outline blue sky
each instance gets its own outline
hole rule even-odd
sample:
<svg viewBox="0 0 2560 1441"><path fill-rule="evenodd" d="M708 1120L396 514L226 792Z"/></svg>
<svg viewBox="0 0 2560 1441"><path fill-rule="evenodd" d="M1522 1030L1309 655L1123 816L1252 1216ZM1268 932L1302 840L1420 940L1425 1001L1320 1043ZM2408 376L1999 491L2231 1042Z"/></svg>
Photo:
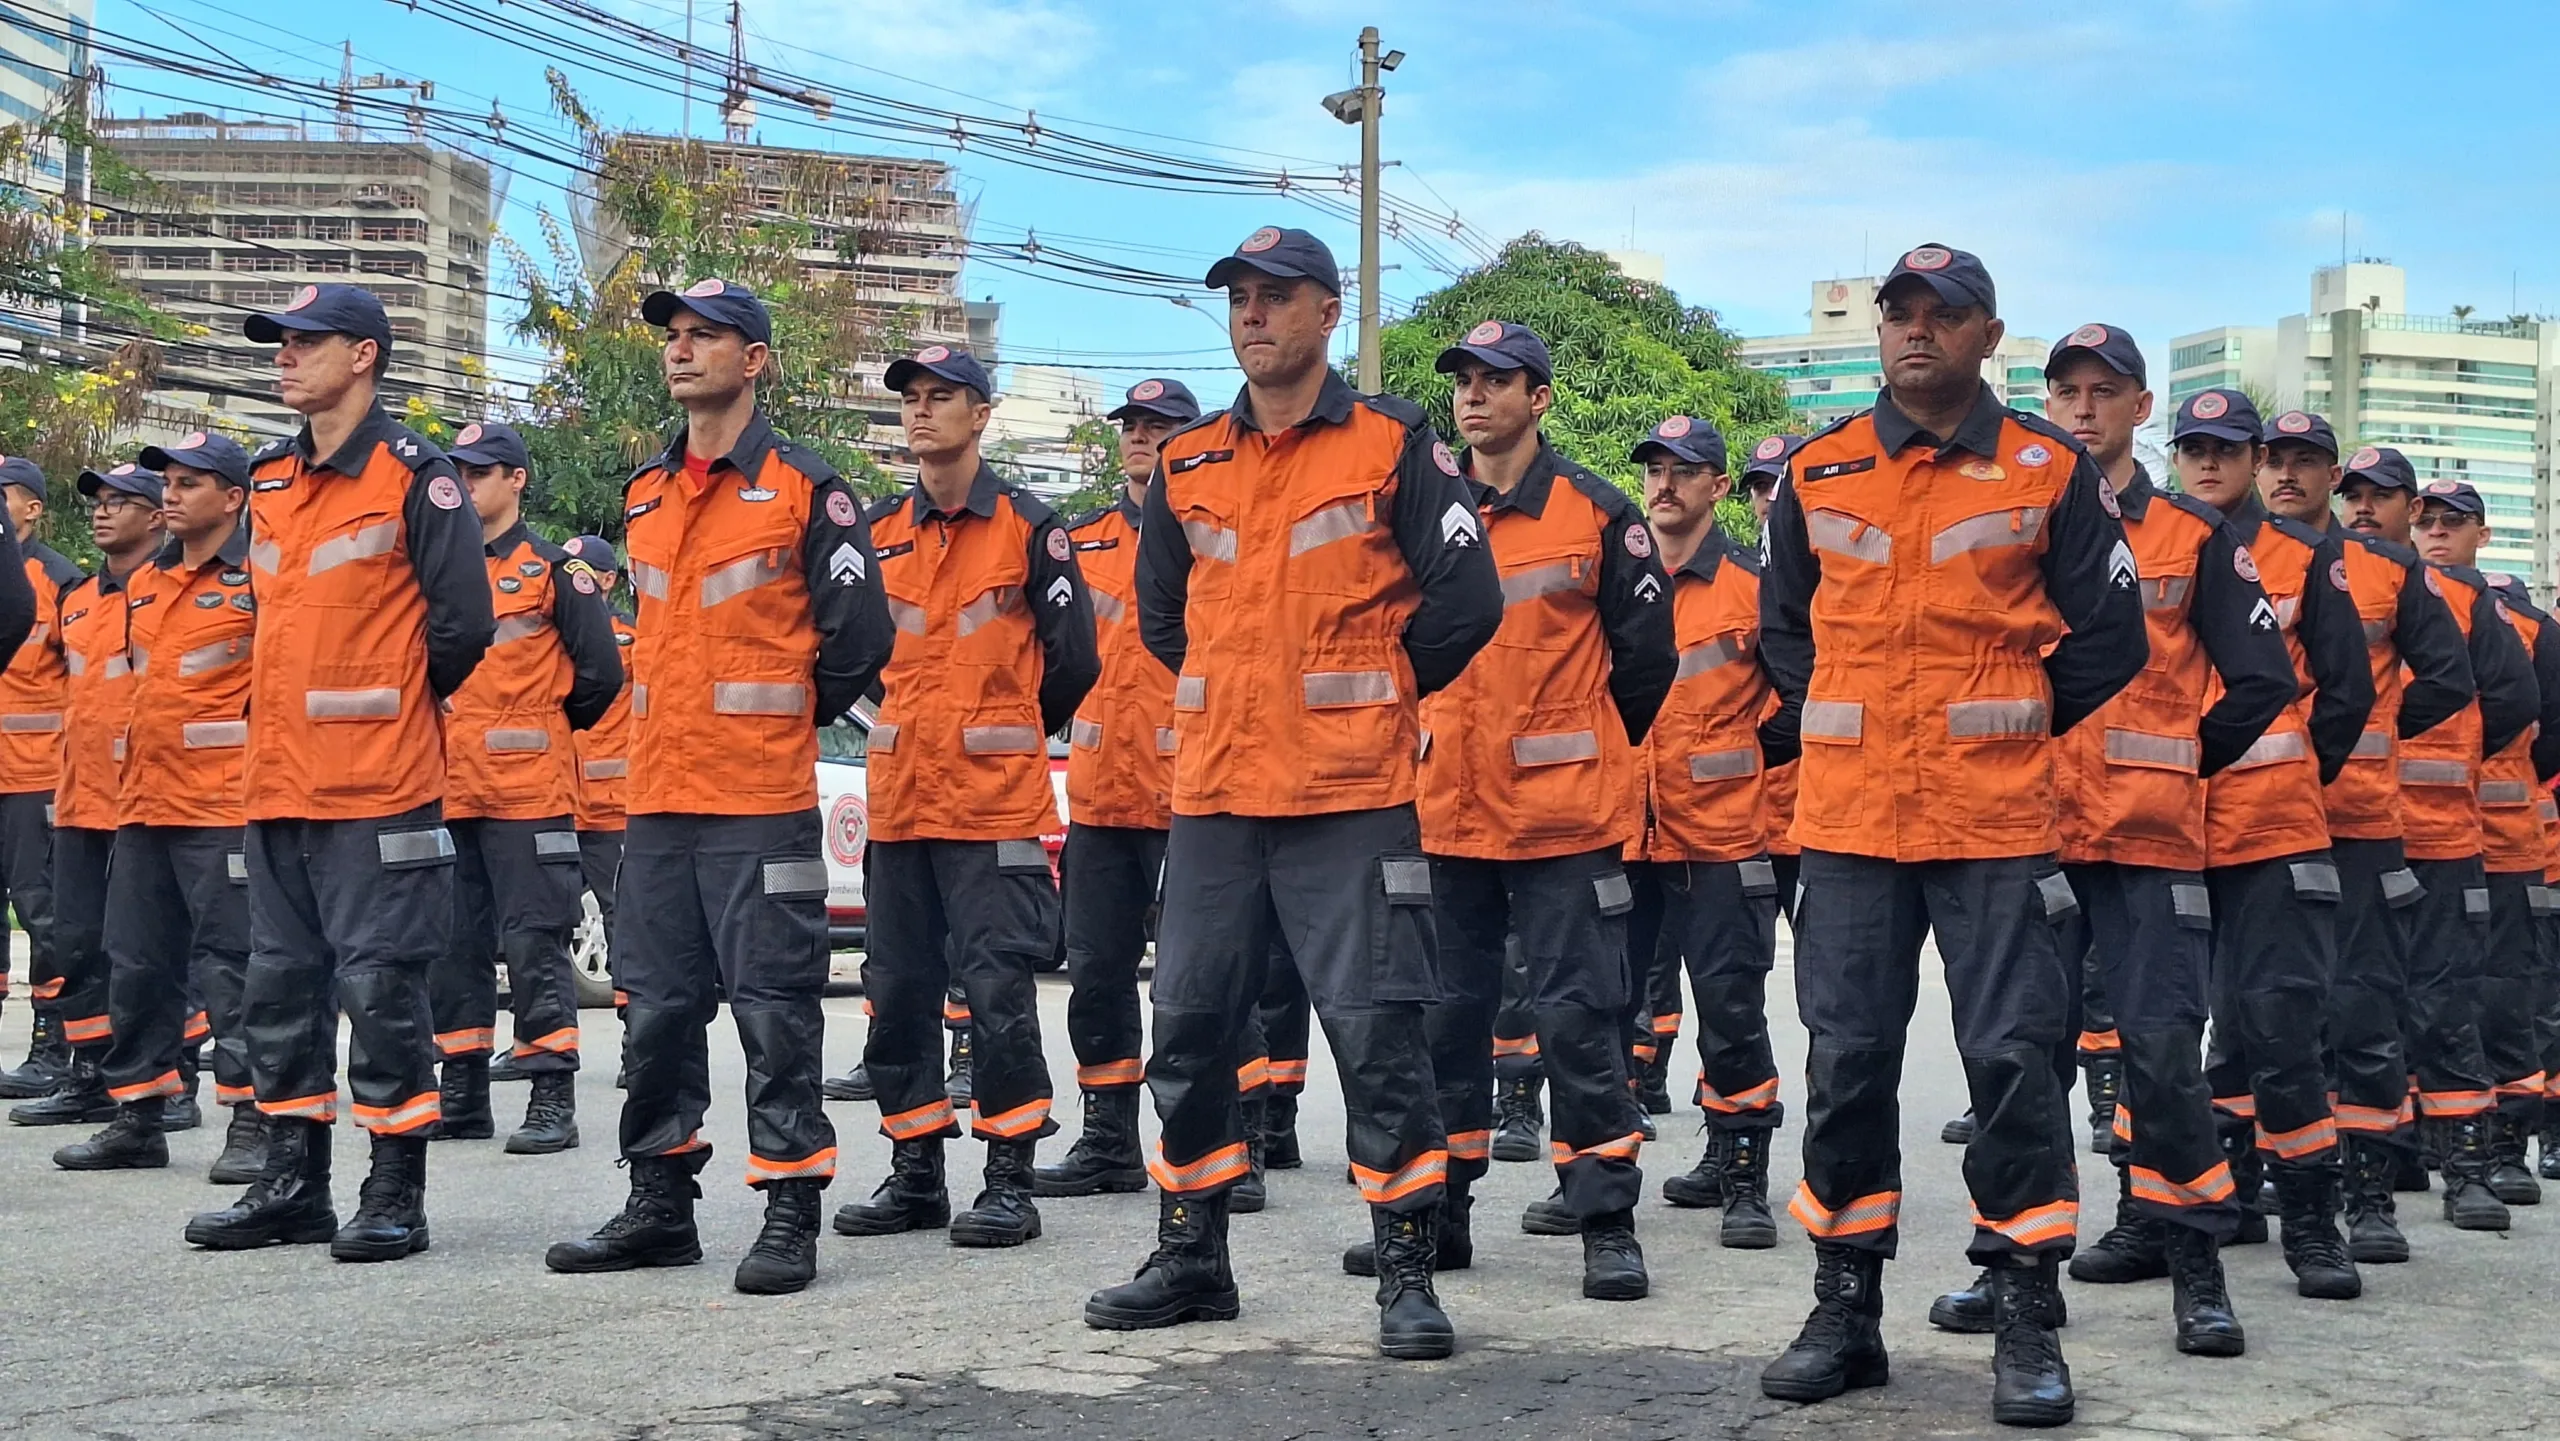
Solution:
<svg viewBox="0 0 2560 1441"><path fill-rule="evenodd" d="M1389 191L1496 242L1524 231L1663 253L1672 286L1746 334L1800 330L1810 281L1882 265L1924 239L1975 249L1993 268L2012 329L2050 338L2093 318L2129 327L2162 364L2169 336L2218 323L2264 323L2306 307L2310 270L2348 250L2408 266L2412 310L2560 311L2560 112L2550 92L2560 9L2541 0L2121 0L2112 6L1612 0L1392 4L1305 0L1141 6L1060 0L746 0L750 59L839 87L1090 130L1117 125L1121 141L1321 177L1356 157L1356 134L1319 111L1317 97L1349 84L1353 40L1366 22L1407 54L1385 108ZM435 79L440 107L480 114L496 98L527 133L551 127L539 58L386 0L98 0L100 29L189 45L161 16L271 71L334 76L340 39L354 41L359 66ZM1280 197L1202 197L1129 189L941 151L956 161L986 237L1019 241L1025 229L1122 262L1193 275L1260 223L1308 224L1353 260L1352 226ZM976 265L966 288L1004 301L1008 359L1063 357L1125 381L1160 369L1223 390L1221 328L1164 300L1101 295ZM672 129L679 103L663 86L591 62L570 67L573 81L607 124ZM195 102L289 111L295 104L109 63L109 103L125 114ZM528 160L510 187L508 227L530 239L533 206L559 207L560 170ZM1393 308L1442 282L1422 256L1390 244L1383 290ZM895 150L809 127L768 102L760 137L773 143ZM669 34L682 29L683 0L599 0L607 8ZM724 49L725 0L698 0L700 42ZM506 0L504 14L539 19L541 4ZM696 133L716 127L709 102L695 103Z"/></svg>

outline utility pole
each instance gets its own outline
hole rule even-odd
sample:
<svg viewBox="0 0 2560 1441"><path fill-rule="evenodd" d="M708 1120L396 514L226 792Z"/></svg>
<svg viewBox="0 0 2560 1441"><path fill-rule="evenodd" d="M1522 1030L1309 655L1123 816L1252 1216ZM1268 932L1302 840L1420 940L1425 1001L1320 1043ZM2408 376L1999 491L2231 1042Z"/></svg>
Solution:
<svg viewBox="0 0 2560 1441"><path fill-rule="evenodd" d="M1365 27L1359 36L1362 67L1361 162L1361 238L1358 327L1358 370L1360 390L1375 395L1384 388L1379 334L1380 322L1380 113L1383 93L1380 81L1380 37L1376 26Z"/></svg>
<svg viewBox="0 0 2560 1441"><path fill-rule="evenodd" d="M689 140L691 133L691 112L693 80L694 36L694 0L685 0L685 21L683 58L682 119L680 133Z"/></svg>
<svg viewBox="0 0 2560 1441"><path fill-rule="evenodd" d="M96 111L95 92L103 83L103 71L95 66L71 84L69 99L75 124L74 144L65 157L80 244L85 248L92 235L92 173L95 162L90 150L90 137ZM64 305L63 332L67 340L86 340L87 309L84 299L73 298Z"/></svg>

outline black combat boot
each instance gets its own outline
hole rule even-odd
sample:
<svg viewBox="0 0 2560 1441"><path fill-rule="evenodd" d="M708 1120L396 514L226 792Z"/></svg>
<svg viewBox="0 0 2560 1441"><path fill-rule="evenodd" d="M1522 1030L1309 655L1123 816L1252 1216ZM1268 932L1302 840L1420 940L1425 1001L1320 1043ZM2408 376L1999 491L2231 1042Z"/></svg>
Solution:
<svg viewBox="0 0 2560 1441"><path fill-rule="evenodd" d="M554 1272L576 1274L691 1265L702 1259L693 1207L701 1192L696 1177L709 1157L708 1147L680 1155L634 1158L629 1162L630 1192L623 1209L586 1240L559 1242L548 1248L544 1264Z"/></svg>
<svg viewBox="0 0 2560 1441"><path fill-rule="evenodd" d="M1973 1110L1969 1110L1943 1124L1940 1133L1940 1140L1945 1144L1962 1146L1971 1144L1976 1130L1976 1119Z"/></svg>
<svg viewBox="0 0 2560 1441"><path fill-rule="evenodd" d="M246 1185L255 1182L264 1169L270 1121L252 1102L241 1102L231 1107L232 1117L227 1127L223 1148L209 1169L207 1179L214 1185Z"/></svg>
<svg viewBox="0 0 2560 1441"><path fill-rule="evenodd" d="M2415 1145L2396 1154L2393 1187L2395 1193L2425 1194L2432 1188L2431 1175L2442 1165L2443 1153L2440 1138L2444 1123L2438 1119L2422 1117L2414 1123Z"/></svg>
<svg viewBox="0 0 2560 1441"><path fill-rule="evenodd" d="M2240 1218L2238 1231L2228 1245L2264 1244L2268 1239L2267 1215L2261 1207L2265 1176L2262 1156L2255 1144L2254 1127L2245 1126L2236 1131L2225 1131L2219 1139L2232 1175Z"/></svg>
<svg viewBox="0 0 2560 1441"><path fill-rule="evenodd" d="M2560 1106L2546 1099L2543 1117L2539 1132L2539 1154L2538 1177L2545 1180L2560 1180Z"/></svg>
<svg viewBox="0 0 2560 1441"><path fill-rule="evenodd" d="M1225 1195L1222 1191L1196 1196L1160 1193L1159 1242L1130 1282L1096 1292L1087 1301L1083 1316L1088 1327L1110 1330L1154 1329L1196 1320L1233 1320L1239 1313L1238 1295L1229 1263Z"/></svg>
<svg viewBox="0 0 2560 1441"><path fill-rule="evenodd" d="M1641 1299L1649 1295L1649 1278L1635 1230L1632 1210L1596 1215L1585 1219L1582 1228L1584 1263L1582 1294L1588 1299L1619 1301Z"/></svg>
<svg viewBox="0 0 2560 1441"><path fill-rule="evenodd" d="M530 1081L535 1073L524 1070L511 1049L507 1053L493 1057L488 1067L488 1079L493 1084L517 1083Z"/></svg>
<svg viewBox="0 0 2560 1441"><path fill-rule="evenodd" d="M983 1177L984 1188L969 1209L949 1218L949 1239L952 1246L968 1248L1002 1248L1018 1246L1042 1235L1041 1218L1032 1198L1036 1138L989 1140Z"/></svg>
<svg viewBox="0 0 2560 1441"><path fill-rule="evenodd" d="M2409 1245L2397 1222L2392 1179L2400 1149L2371 1136L2342 1137L2341 1157L2344 1168L2343 1209L2348 1228L2348 1254L2358 1264L2397 1264L2409 1260Z"/></svg>
<svg viewBox="0 0 2560 1441"><path fill-rule="evenodd" d="M1083 1130L1059 1164L1040 1167L1034 1174L1034 1195L1047 1197L1067 1197L1142 1191L1148 1182L1140 1145L1138 1126L1139 1088L1133 1085L1083 1091Z"/></svg>
<svg viewBox="0 0 2560 1441"><path fill-rule="evenodd" d="M2531 1128L2528 1118L2515 1111L2501 1109L2488 1118L2490 1167L2485 1182L2498 1199L2510 1206L2537 1206L2542 1196L2540 1184L2527 1160Z"/></svg>
<svg viewBox="0 0 2560 1441"><path fill-rule="evenodd" d="M13 1124L36 1126L98 1124L114 1120L119 1106L109 1095L99 1072L99 1055L94 1048L73 1053L68 1068L50 1093L11 1109L9 1118Z"/></svg>
<svg viewBox="0 0 2560 1441"><path fill-rule="evenodd" d="M1815 1306L1788 1350L1764 1368L1759 1381L1764 1396L1801 1403L1827 1400L1853 1388L1883 1387L1889 1381L1889 1360L1881 1335L1883 1258L1875 1253L1829 1243L1816 1242Z"/></svg>
<svg viewBox="0 0 2560 1441"><path fill-rule="evenodd" d="M2183 1354L2235 1358L2246 1353L2245 1333L2230 1302L2216 1242L2210 1234L2183 1225L2164 1225L2163 1248L2168 1258L2173 1291L2173 1316L2176 1349Z"/></svg>
<svg viewBox="0 0 2560 1441"><path fill-rule="evenodd" d="M1472 1263L1471 1213L1473 1197L1460 1183L1451 1182L1444 1191L1436 1234L1437 1250L1433 1270L1450 1271L1469 1269ZM1346 1274L1363 1277L1377 1276L1375 1240L1364 1240L1346 1248L1341 1261Z"/></svg>
<svg viewBox="0 0 2560 1441"><path fill-rule="evenodd" d="M201 1058L201 1046L189 1045L181 1050L177 1067L181 1085L180 1092L165 1099L161 1127L162 1134L173 1134L200 1128L203 1116L197 1098Z"/></svg>
<svg viewBox="0 0 2560 1441"><path fill-rule="evenodd" d="M2280 1241L2286 1262L2297 1278L2297 1293L2305 1298L2343 1300L2361 1296L2362 1282L2335 1223L2338 1212L2338 1175L2334 1166L2297 1166L2281 1164L2273 1169L2280 1197Z"/></svg>
<svg viewBox="0 0 2560 1441"><path fill-rule="evenodd" d="M1668 1089L1668 1075L1676 1038L1657 1035L1653 1056L1635 1071L1633 1083L1640 1110L1649 1115L1662 1115L1671 1113L1673 1105Z"/></svg>
<svg viewBox="0 0 2560 1441"><path fill-rule="evenodd" d="M69 1170L150 1169L165 1168L169 1162L167 1144L161 1128L166 1103L158 1096L121 1104L113 1121L90 1139L56 1150L53 1159L58 1168Z"/></svg>
<svg viewBox="0 0 2560 1441"><path fill-rule="evenodd" d="M1377 1274L1377 1300L1380 1308L1379 1349L1383 1357L1402 1360L1447 1358L1454 1348L1454 1329L1439 1303L1431 1278L1437 1251L1438 1207L1404 1214L1373 1206L1371 1210Z"/></svg>
<svg viewBox="0 0 2560 1441"><path fill-rule="evenodd" d="M1541 1102L1542 1076L1533 1072L1503 1084L1498 1095L1496 1124L1489 1151L1494 1161L1527 1162L1545 1159L1544 1118Z"/></svg>
<svg viewBox="0 0 2560 1441"><path fill-rule="evenodd" d="M1995 1283L1992 1269L1980 1269L1968 1287L1942 1294L1933 1301L1927 1320L1936 1328L1962 1334L1991 1334L1996 1316ZM2053 1304L2053 1323L2057 1329L2067 1327L2069 1323L2066 1298L2057 1290Z"/></svg>
<svg viewBox="0 0 2560 1441"><path fill-rule="evenodd" d="M972 1068L972 1033L970 1028L962 1027L951 1031L946 1094L955 1109L965 1110L973 1106L974 1094Z"/></svg>
<svg viewBox="0 0 2560 1441"><path fill-rule="evenodd" d="M473 1140L494 1138L495 1130L489 1087L490 1057L485 1053L445 1057L441 1069L440 1120L430 1134L437 1140Z"/></svg>
<svg viewBox="0 0 2560 1441"><path fill-rule="evenodd" d="M1729 1249L1774 1249L1779 1231L1767 1199L1769 1148L1774 1128L1758 1127L1726 1132L1723 1180L1726 1200L1719 1235L1720 1246Z"/></svg>
<svg viewBox="0 0 2560 1441"><path fill-rule="evenodd" d="M850 1236L881 1236L922 1229L941 1229L951 1221L944 1176L944 1138L937 1136L893 1143L891 1171L867 1202L850 1202L838 1209L832 1225L839 1234Z"/></svg>
<svg viewBox="0 0 2560 1441"><path fill-rule="evenodd" d="M359 1212L332 1237L330 1253L338 1261L369 1262L398 1260L429 1249L430 1235L424 1208L427 1144L424 1136L374 1135L371 1140L369 1172L359 1191Z"/></svg>
<svg viewBox="0 0 2560 1441"><path fill-rule="evenodd" d="M1267 1170L1290 1170L1302 1168L1303 1162L1296 1126L1299 1099L1297 1094L1275 1089L1267 1100L1264 1123L1264 1164Z"/></svg>
<svg viewBox="0 0 2560 1441"><path fill-rule="evenodd" d="M1248 1171L1228 1191L1230 1214L1252 1214L1261 1212L1267 1204L1263 1128L1266 1102L1264 1098L1256 1097L1240 1101L1241 1127L1248 1154Z"/></svg>
<svg viewBox="0 0 2560 1441"><path fill-rule="evenodd" d="M876 1091L865 1064L859 1062L844 1076L826 1078L822 1084L822 1092L826 1100L855 1102L876 1100Z"/></svg>
<svg viewBox="0 0 2560 1441"><path fill-rule="evenodd" d="M32 1015L29 1049L21 1066L0 1071L0 1099L33 1099L50 1095L70 1069L70 1050L61 1033L59 1021L48 1008L36 1007Z"/></svg>
<svg viewBox="0 0 2560 1441"><path fill-rule="evenodd" d="M2114 1225L2093 1244L2074 1255L2067 1268L2072 1279L2092 1284L2126 1284L2154 1280L2170 1274L2163 1225L2141 1211L2133 1198L2129 1165L2116 1166L2118 1186Z"/></svg>
<svg viewBox="0 0 2560 1441"><path fill-rule="evenodd" d="M1548 1196L1532 1202L1523 1211L1520 1228L1525 1234L1555 1236L1579 1235L1581 1230L1580 1217L1564 1204L1560 1183Z"/></svg>
<svg viewBox="0 0 2560 1441"><path fill-rule="evenodd" d="M803 1291L814 1280L824 1181L816 1179L787 1179L769 1182L765 1187L765 1213L762 1228L733 1275L733 1288L739 1292L754 1295L784 1295Z"/></svg>
<svg viewBox="0 0 2560 1441"><path fill-rule="evenodd" d="M2511 1224L2507 1205L2488 1187L2487 1119L2481 1115L2449 1119L2443 1123L2443 1216L2457 1230L2506 1232Z"/></svg>
<svg viewBox="0 0 2560 1441"><path fill-rule="evenodd" d="M1689 1209L1711 1209L1723 1206L1726 1192L1724 1178L1725 1132L1708 1128L1705 1147L1695 1167L1689 1172L1667 1178L1662 1187L1663 1198L1674 1207Z"/></svg>
<svg viewBox="0 0 2560 1441"><path fill-rule="evenodd" d="M2072 1420L2076 1403L2069 1373L2056 1332L2055 1309L2059 1300L2058 1267L2053 1257L2010 1259L2009 1264L1994 1267L1995 1335L1993 1418L1999 1424L2032 1427L2060 1426Z"/></svg>
<svg viewBox="0 0 2560 1441"><path fill-rule="evenodd" d="M216 1250L246 1250L273 1244L316 1244L331 1241L339 1227L330 1196L331 1124L295 1118L270 1117L263 1170L240 1199L223 1210L196 1215L183 1233L188 1244Z"/></svg>
<svg viewBox="0 0 2560 1441"><path fill-rule="evenodd" d="M2121 1095L2125 1061L2120 1054L2093 1055L2082 1058L2089 1122L2091 1155L2111 1155L2114 1145L2114 1118Z"/></svg>
<svg viewBox="0 0 2560 1441"><path fill-rule="evenodd" d="M574 1073L545 1072L534 1074L523 1125L508 1137L503 1149L509 1154L529 1155L552 1154L575 1148L580 1144L575 1108Z"/></svg>

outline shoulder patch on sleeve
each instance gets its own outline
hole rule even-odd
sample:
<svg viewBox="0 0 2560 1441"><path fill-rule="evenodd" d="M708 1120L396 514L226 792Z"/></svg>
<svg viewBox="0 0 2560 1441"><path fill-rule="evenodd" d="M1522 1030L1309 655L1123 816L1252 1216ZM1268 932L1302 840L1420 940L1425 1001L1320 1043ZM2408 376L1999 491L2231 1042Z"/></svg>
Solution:
<svg viewBox="0 0 2560 1441"><path fill-rule="evenodd" d="M840 480L822 486L819 493L823 495L822 507L827 520L836 526L850 528L864 519L859 502Z"/></svg>

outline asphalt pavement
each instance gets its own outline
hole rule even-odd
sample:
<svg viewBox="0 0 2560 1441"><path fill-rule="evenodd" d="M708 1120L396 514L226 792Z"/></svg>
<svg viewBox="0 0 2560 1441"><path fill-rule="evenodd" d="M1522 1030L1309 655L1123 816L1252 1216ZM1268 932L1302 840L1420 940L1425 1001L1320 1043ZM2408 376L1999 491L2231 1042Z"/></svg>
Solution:
<svg viewBox="0 0 2560 1441"><path fill-rule="evenodd" d="M438 1143L430 1158L432 1251L397 1265L335 1265L318 1246L213 1255L182 1244L184 1219L233 1195L203 1182L222 1119L173 1139L171 1169L78 1176L53 1169L48 1153L83 1131L0 1126L1 1435L13 1438L750 1438L1011 1436L1616 1438L1988 1435L1988 1341L1930 1331L1927 1300L1970 1277L1959 1156L1935 1132L1964 1103L1940 988L1925 986L1906 1083L1904 1256L1886 1274L1893 1385L1807 1409L1759 1397L1756 1370L1791 1337L1808 1304L1810 1247L1789 1221L1774 1252L1726 1252L1715 1245L1716 1215L1647 1203L1638 1218L1654 1281L1650 1300L1611 1304L1580 1299L1578 1242L1520 1234L1513 1218L1552 1183L1546 1166L1498 1164L1479 1194L1475 1268L1440 1283L1461 1344L1449 1362L1389 1364L1374 1357L1371 1283L1342 1275L1337 1255L1367 1227L1343 1170L1341 1107L1328 1060L1316 1057L1301 1122L1306 1168L1271 1176L1271 1209L1233 1222L1242 1318L1151 1333L1096 1333L1078 1319L1085 1294L1126 1277L1151 1245L1153 1195L1042 1201L1046 1235L1020 1251L954 1251L938 1233L859 1241L825 1234L817 1286L796 1298L745 1298L728 1284L760 1211L743 1182L742 1068L733 1034L718 1026L700 1267L567 1278L541 1268L547 1243L588 1233L619 1206L610 1012L585 1013L584 1148L558 1157L506 1157L495 1142ZM2081 1422L2058 1435L2355 1441L2555 1434L2559 1390L2560 1194L2503 1238L2454 1234L2426 1196L2401 1198L2417 1261L2366 1269L2367 1295L2352 1304L2299 1300L2272 1244L2228 1257L2250 1353L2235 1362L2178 1357L2169 1343L2167 1286L2071 1287L2065 1347L2079 1385ZM829 1204L868 1194L888 1159L872 1105L832 1105L845 1164ZM1040 987L1066 1145L1076 1125L1061 976ZM1697 1111L1683 1106L1644 1155L1649 1191L1697 1159ZM1771 988L1790 1108L1799 1103L1802 1045L1785 956ZM830 1070L851 1064L863 1033L859 999L828 1000ZM2111 1174L2084 1155L2084 1241L2103 1229ZM351 1212L364 1144L345 1126L337 1134L339 1206ZM1778 1144L1771 1189L1781 1202L1796 1182L1794 1125ZM0 1016L0 1049L23 1055L28 1010L14 999ZM981 1148L952 1145L954 1199L967 1203ZM523 1088L499 1088L501 1136L521 1112Z"/></svg>

